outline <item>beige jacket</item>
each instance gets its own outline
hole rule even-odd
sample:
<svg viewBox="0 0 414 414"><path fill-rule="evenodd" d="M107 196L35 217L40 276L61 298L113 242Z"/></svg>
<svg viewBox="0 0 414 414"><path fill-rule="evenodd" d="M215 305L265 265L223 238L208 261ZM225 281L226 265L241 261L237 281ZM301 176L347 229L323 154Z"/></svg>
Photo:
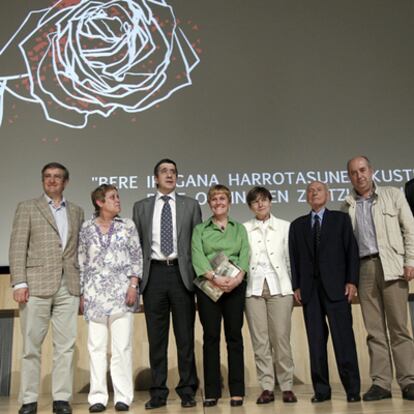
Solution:
<svg viewBox="0 0 414 414"><path fill-rule="evenodd" d="M79 266L77 260L77 251L79 230L84 218L83 209L67 201L68 233L67 242L64 250L62 250L60 237L55 220L44 195L39 198L22 202L17 207L13 224L10 245L9 256L11 279L12 286L24 282L28 284L30 294L34 296L41 296L45 297L53 295L59 288L63 272L67 279L69 292L73 295L78 296L80 291L79 276Z"/></svg>
<svg viewBox="0 0 414 414"><path fill-rule="evenodd" d="M372 212L380 258L384 273L384 279L387 281L395 280L403 276L403 266L414 266L414 219L409 206L402 191L394 187L381 187L375 186L375 192L376 196L373 202L372 208ZM353 190L346 198L343 206L343 210L349 213L354 228L355 230L356 212L356 194Z"/></svg>
<svg viewBox="0 0 414 414"><path fill-rule="evenodd" d="M266 239L265 241L269 259L273 268L277 274L279 279L282 296L286 295L293 294L292 288L289 251L289 232L290 222L279 219L271 215ZM245 296L250 297L252 294L252 288L253 278L250 276L257 266L260 255L260 243L262 239L262 235L260 229L257 225L256 219L252 219L244 223L248 234L250 249L249 277Z"/></svg>

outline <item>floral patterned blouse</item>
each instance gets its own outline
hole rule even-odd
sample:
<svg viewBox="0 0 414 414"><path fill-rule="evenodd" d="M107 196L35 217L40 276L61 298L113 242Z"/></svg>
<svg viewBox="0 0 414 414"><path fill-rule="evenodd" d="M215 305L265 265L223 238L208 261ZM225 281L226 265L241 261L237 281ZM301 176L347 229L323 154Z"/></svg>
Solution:
<svg viewBox="0 0 414 414"><path fill-rule="evenodd" d="M84 297L84 316L86 320L101 321L105 320L107 316L133 311L134 307L127 306L125 302L130 276L142 277L142 252L135 224L131 219L115 217L108 233L102 234L95 218L85 221L81 228L79 240L78 258L80 267L80 273L81 293Z"/></svg>

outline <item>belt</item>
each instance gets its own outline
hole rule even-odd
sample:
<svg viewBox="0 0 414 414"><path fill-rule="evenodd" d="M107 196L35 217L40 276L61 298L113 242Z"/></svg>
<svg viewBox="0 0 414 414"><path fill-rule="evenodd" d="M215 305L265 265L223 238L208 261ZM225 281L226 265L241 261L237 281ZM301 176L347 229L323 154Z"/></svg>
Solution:
<svg viewBox="0 0 414 414"><path fill-rule="evenodd" d="M375 253L375 254L366 255L366 256L360 258L360 260L371 260L379 258L379 253Z"/></svg>
<svg viewBox="0 0 414 414"><path fill-rule="evenodd" d="M168 266L177 266L178 264L178 259L174 259L160 260L151 259L151 264L154 264Z"/></svg>

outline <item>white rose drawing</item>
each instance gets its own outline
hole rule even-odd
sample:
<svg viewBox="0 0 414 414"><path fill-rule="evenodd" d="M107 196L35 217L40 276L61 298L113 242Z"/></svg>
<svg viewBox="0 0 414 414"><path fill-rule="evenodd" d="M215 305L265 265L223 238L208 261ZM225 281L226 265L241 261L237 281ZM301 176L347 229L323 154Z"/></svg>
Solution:
<svg viewBox="0 0 414 414"><path fill-rule="evenodd" d="M43 9L30 11L18 29L0 50L0 56L10 48L18 48L24 60L24 66L15 74L0 75L0 126L2 121L4 98L9 93L22 100L40 104L47 120L72 128L82 128L86 126L91 115L98 115L108 118L117 108L129 113L141 112L167 99L178 90L192 84L190 75L199 62L199 57L177 22L173 9L165 0L61 0ZM14 80L19 80L24 87L16 89Z"/></svg>

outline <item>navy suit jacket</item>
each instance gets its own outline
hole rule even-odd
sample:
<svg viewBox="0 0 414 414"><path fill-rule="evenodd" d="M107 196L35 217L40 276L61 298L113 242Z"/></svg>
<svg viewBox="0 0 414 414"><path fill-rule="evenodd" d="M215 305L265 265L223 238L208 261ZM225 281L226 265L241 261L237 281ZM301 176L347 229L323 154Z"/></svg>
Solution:
<svg viewBox="0 0 414 414"><path fill-rule="evenodd" d="M314 272L316 259L318 261L320 273L319 277L322 285L328 297L331 301L345 300L345 286L347 282L358 285L359 277L359 255L357 243L354 235L350 218L348 214L338 211L331 211L326 209L322 220L318 258L315 257L313 235L311 223L311 214L297 218L290 226L289 243L293 290L301 289L302 304L306 304L309 300L316 283Z"/></svg>

